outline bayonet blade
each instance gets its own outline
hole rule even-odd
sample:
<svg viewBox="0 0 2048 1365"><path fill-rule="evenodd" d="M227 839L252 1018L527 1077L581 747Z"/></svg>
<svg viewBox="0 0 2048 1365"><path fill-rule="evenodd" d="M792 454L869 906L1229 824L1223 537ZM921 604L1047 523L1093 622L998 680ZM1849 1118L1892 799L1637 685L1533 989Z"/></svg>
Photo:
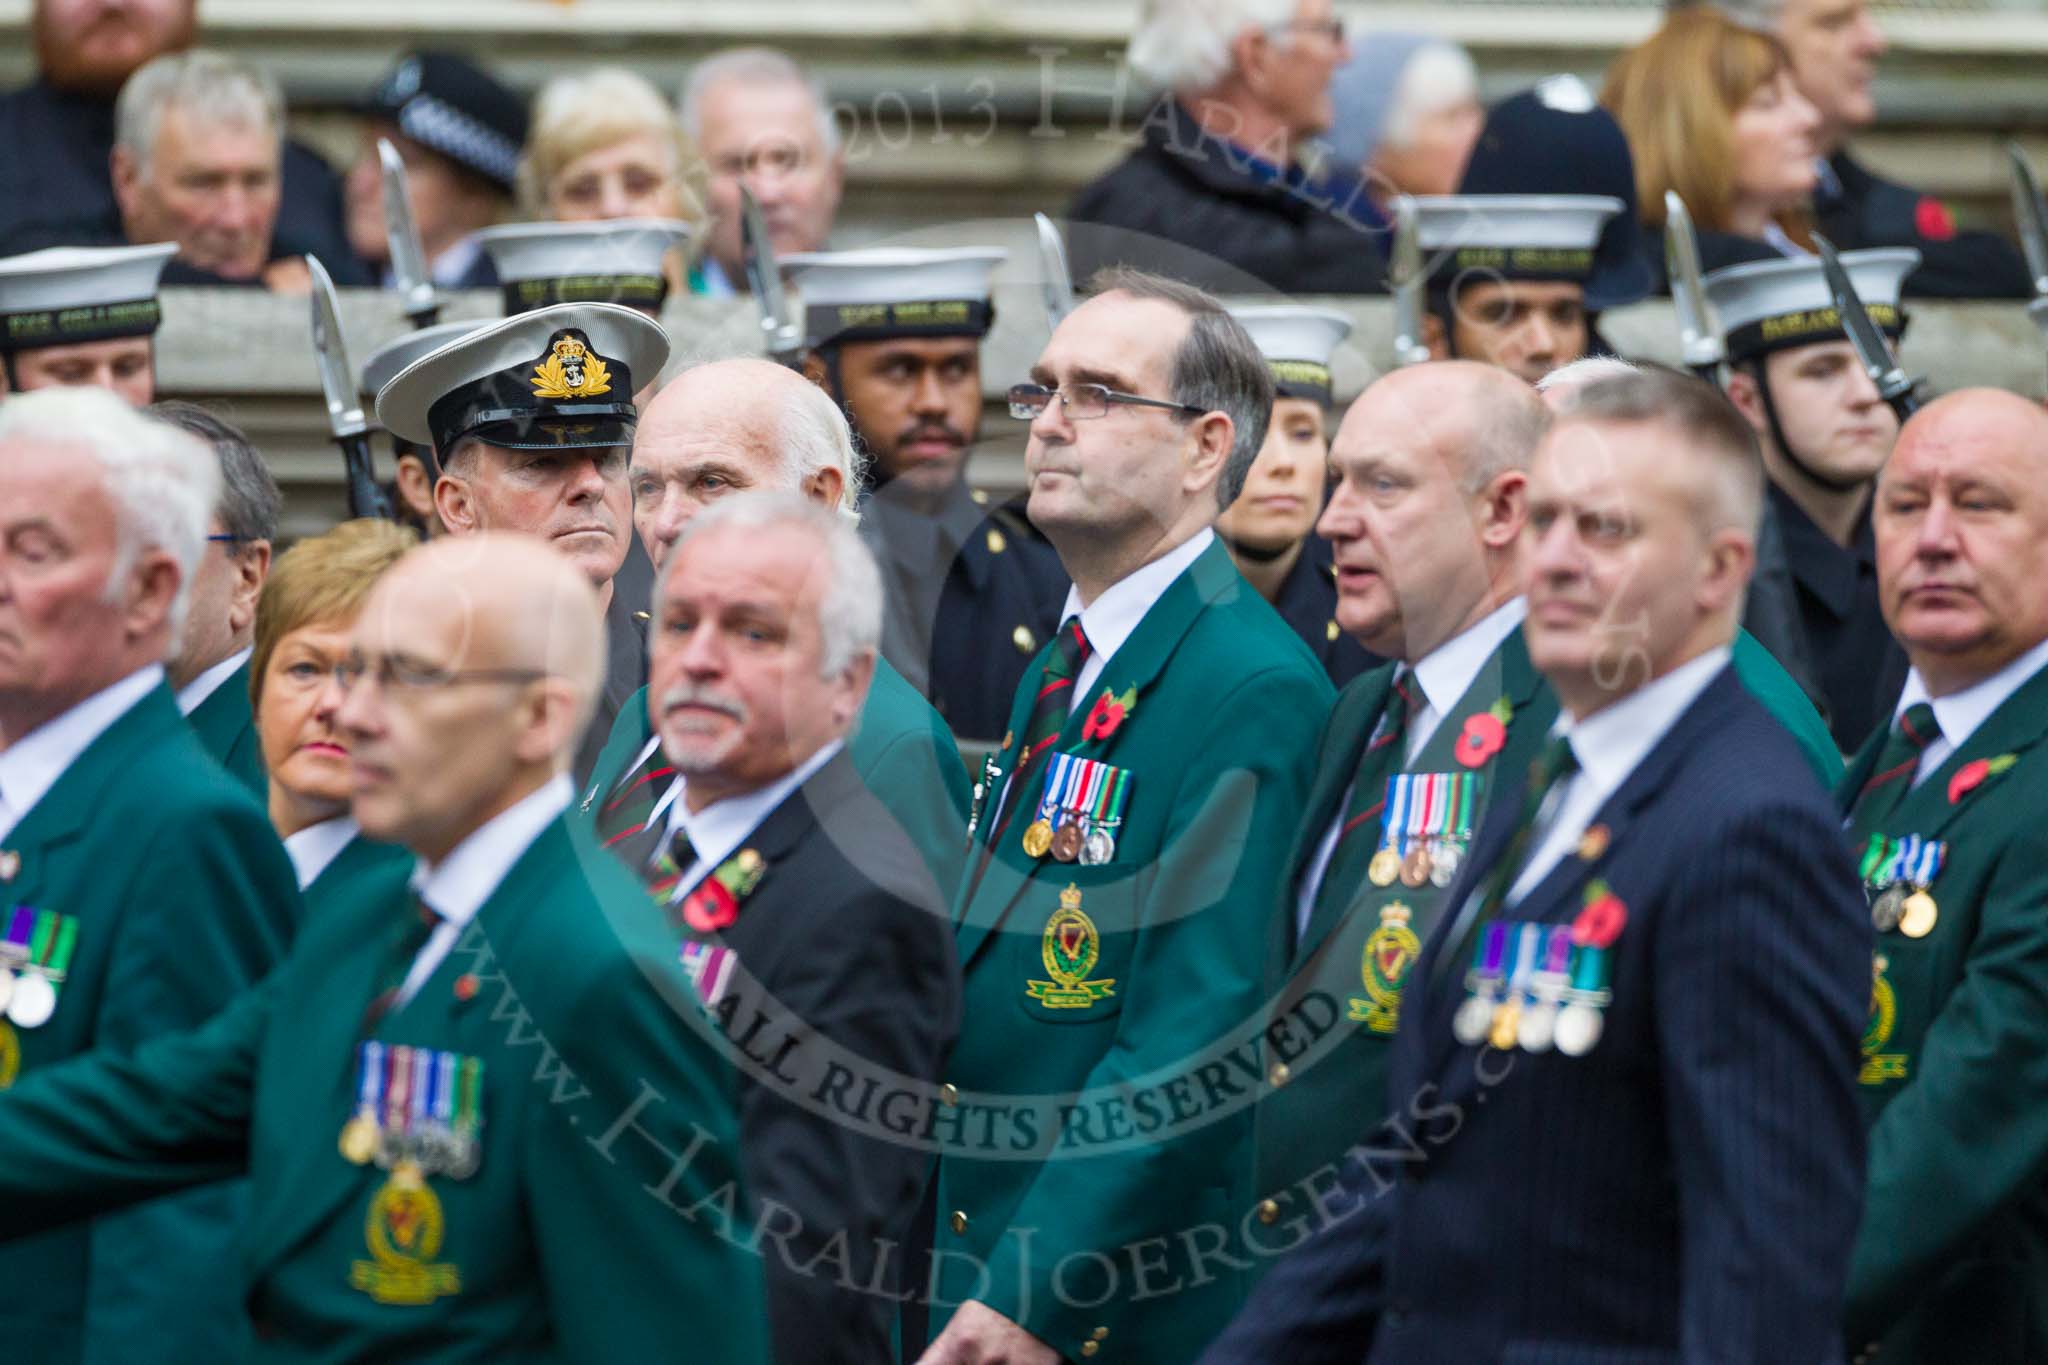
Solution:
<svg viewBox="0 0 2048 1365"><path fill-rule="evenodd" d="M1070 267L1059 228L1047 215L1041 212L1034 215L1037 231L1042 275L1041 290L1050 328L1056 329L1075 304Z"/></svg>
<svg viewBox="0 0 2048 1365"><path fill-rule="evenodd" d="M1710 322L1694 226L1684 200L1674 191L1665 191L1665 242L1670 289L1679 326L1683 363L1702 377L1712 381L1726 354L1721 337Z"/></svg>
<svg viewBox="0 0 2048 1365"><path fill-rule="evenodd" d="M1882 333L1871 320L1836 249L1826 238L1815 232L1814 241L1821 258L1823 272L1846 334L1879 395L1904 422L1918 407L1914 381L1903 372Z"/></svg>
<svg viewBox="0 0 2048 1365"><path fill-rule="evenodd" d="M1431 357L1422 332L1422 293L1426 284L1416 206L1411 196L1401 195L1394 202L1394 235L1391 257L1390 283L1392 291L1394 325L1393 358L1396 366L1406 366L1425 362Z"/></svg>
<svg viewBox="0 0 2048 1365"><path fill-rule="evenodd" d="M345 336L339 318L338 301L331 277L317 257L305 257L313 286L311 294L311 331L316 363L327 408L329 429L334 439L341 440L361 435L368 429L353 370L347 356Z"/></svg>
<svg viewBox="0 0 2048 1365"><path fill-rule="evenodd" d="M2011 168L2011 192L2019 240L2024 252L2036 297L2048 297L2048 223L2040 184L2029 159L2016 142L2007 142L2007 153Z"/></svg>
<svg viewBox="0 0 2048 1365"><path fill-rule="evenodd" d="M407 189L407 176L403 160L389 139L379 138L378 149L382 172L382 195L389 256L402 311L418 328L434 324L438 313L438 304L421 242L411 212Z"/></svg>
<svg viewBox="0 0 2048 1365"><path fill-rule="evenodd" d="M799 363L802 350L802 331L789 320L787 295L763 213L749 188L741 185L741 216L742 257L749 286L759 313L764 345L769 357L792 368Z"/></svg>

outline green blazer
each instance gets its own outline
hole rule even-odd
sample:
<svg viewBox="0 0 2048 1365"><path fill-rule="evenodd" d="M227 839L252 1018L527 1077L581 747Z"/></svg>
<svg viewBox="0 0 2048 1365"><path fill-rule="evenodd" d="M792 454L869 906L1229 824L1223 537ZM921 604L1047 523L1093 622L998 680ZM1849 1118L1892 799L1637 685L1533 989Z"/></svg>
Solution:
<svg viewBox="0 0 2048 1365"><path fill-rule="evenodd" d="M417 860L409 849L373 840L358 834L302 891L308 921L330 914L347 914L351 906L379 904L387 906L407 901L409 878Z"/></svg>
<svg viewBox="0 0 2048 1365"><path fill-rule="evenodd" d="M878 657L870 689L846 748L848 755L867 788L888 808L922 854L940 888L957 886L962 866L970 786L955 740L937 712L892 666ZM646 689L642 688L621 710L575 812L588 825L594 824L607 797L652 736Z"/></svg>
<svg viewBox="0 0 2048 1365"><path fill-rule="evenodd" d="M963 1026L932 1123L938 1144L935 1333L957 1302L978 1297L1073 1360L1109 1348L1121 1361L1189 1361L1234 1313L1247 1286L1243 1271L1192 1264L1187 1228L1221 1246L1251 1197L1251 1088L1239 1057L1254 1055L1265 1016L1266 945L1275 886L1315 768L1315 742L1334 697L1323 669L1289 627L1238 574L1219 540L1168 587L1072 711L1055 748L1127 770L1129 799L1113 859L1098 867L1030 857L1020 843L1038 801L1038 788L1008 794L1016 811L993 846L996 797L985 802L955 915L965 984ZM1061 942L1095 958L1080 975L1094 996L1083 1006L1050 1004L1042 992L1073 965L1053 955ZM1044 650L1016 696L1000 768L1011 769L1043 668ZM1132 692L1136 703L1108 737L1082 737L1100 695ZM1101 1283L1100 1257L1121 1265L1115 1285ZM1133 1276L1130 1247L1148 1256L1142 1284ZM1144 1292L1178 1280L1182 1292Z"/></svg>
<svg viewBox="0 0 2048 1365"><path fill-rule="evenodd" d="M376 1026L375 1039L481 1059L481 1161L469 1178L430 1174L406 1242L385 1171L345 1161L336 1140L355 1106L357 1029L410 909L406 899L335 900L312 920L284 966L205 1027L157 1039L131 1056L102 1051L29 1078L0 1100L0 1235L14 1236L246 1170L254 1198L233 1250L206 1268L222 1280L241 1270L261 1361L571 1362L663 1359L684 1343L705 1361L758 1362L768 1358L760 1260L743 1246L750 1208L738 1184L733 1079L675 958L674 935L617 862L559 819L517 860L456 945L413 997Z"/></svg>
<svg viewBox="0 0 2048 1365"><path fill-rule="evenodd" d="M1881 1359L1915 1365L2048 1359L2048 1032L2048 827L2048 746L2048 669L2025 682L1945 763L1908 792L1876 829L1888 836L1915 834L1947 843L1945 862L1930 889L1939 909L1933 930L1917 940L1896 929L1878 935L1871 1015L1863 1041L1862 1092L1870 1125L1865 1209L1848 1285L1847 1332L1851 1351L1882 1338ZM1860 750L1837 793L1845 812L1871 775L1889 725ZM1951 800L1951 782L1978 759L1995 769ZM1872 831L1866 818L1847 834L1859 863Z"/></svg>
<svg viewBox="0 0 2048 1365"><path fill-rule="evenodd" d="M1822 717L1792 675L1746 630L1738 629L1732 650L1732 665L1745 690L1791 734L1824 789L1831 789L1843 774L1842 757Z"/></svg>
<svg viewBox="0 0 2048 1365"><path fill-rule="evenodd" d="M1406 976L1445 907L1446 893L1430 883L1412 889L1398 880L1383 889L1361 875L1342 900L1316 914L1285 954L1286 969L1267 1035L1268 1057L1256 1113L1258 1171L1254 1217L1265 1226L1313 1212L1313 1189L1327 1188L1345 1149L1372 1129L1385 1113L1388 1057ZM1520 627L1514 629L1486 662L1465 694L1445 713L1428 742L1398 772L1479 775L1471 828L1476 836L1490 801L1503 789L1513 802L1559 711L1556 697L1531 664ZM1326 833L1337 818L1391 686L1396 666L1390 663L1356 679L1343 690L1319 745L1320 763L1278 887L1274 916L1291 940L1300 886ZM1502 749L1477 767L1468 767L1454 755L1466 718L1491 711L1504 701L1511 712ZM1378 838L1379 824L1355 837Z"/></svg>
<svg viewBox="0 0 2048 1365"><path fill-rule="evenodd" d="M205 748L219 764L256 794L260 803L268 800L267 781L253 719L248 668L246 663L223 680L187 718Z"/></svg>
<svg viewBox="0 0 2048 1365"><path fill-rule="evenodd" d="M265 975L283 956L300 911L292 868L261 809L205 753L166 687L159 686L101 733L0 843L0 872L14 871L0 886L0 904L57 912L76 921L76 947L53 1017L39 1029L21 1029L0 1020L0 1083L23 1083L83 1052L129 1053L150 1039L199 1025ZM209 1362L241 1350L239 1302L219 1273L242 1249L241 1190L208 1191L0 1246L0 1337L10 1358L48 1362L118 1359Z"/></svg>

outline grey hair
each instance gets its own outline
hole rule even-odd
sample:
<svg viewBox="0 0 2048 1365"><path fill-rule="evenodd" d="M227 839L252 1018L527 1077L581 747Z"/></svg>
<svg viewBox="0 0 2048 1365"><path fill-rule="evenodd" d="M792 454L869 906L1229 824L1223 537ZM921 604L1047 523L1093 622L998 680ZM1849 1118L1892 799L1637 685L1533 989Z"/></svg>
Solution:
<svg viewBox="0 0 2048 1365"><path fill-rule="evenodd" d="M1537 380L1534 387L1537 394L1544 395L1559 392L1561 400L1568 405L1583 387L1602 380L1641 374L1641 367L1619 357L1602 355L1582 357L1550 371Z"/></svg>
<svg viewBox="0 0 2048 1365"><path fill-rule="evenodd" d="M805 481L823 469L835 468L842 474L842 492L837 512L851 523L859 520L858 504L868 464L854 439L848 419L838 403L820 387L806 383L800 390L793 387L780 413L777 432L777 455L791 492L800 492Z"/></svg>
<svg viewBox="0 0 2048 1365"><path fill-rule="evenodd" d="M120 602L127 578L146 550L157 549L171 556L180 570L180 584L169 613L171 647L175 649L188 606L191 582L204 547L221 484L218 463L204 443L187 432L130 405L106 389L91 386L45 388L13 396L0 405L0 443L30 443L82 450L98 467L114 514L116 547L104 592L106 602Z"/></svg>
<svg viewBox="0 0 2048 1365"><path fill-rule="evenodd" d="M1246 28L1280 29L1294 19L1298 0L1145 0L1140 9L1138 25L1127 50L1127 63L1139 79L1157 90L1192 93L1213 89L1231 71L1233 44Z"/></svg>
<svg viewBox="0 0 2048 1365"><path fill-rule="evenodd" d="M1478 99L1476 63L1463 47L1447 42L1433 42L1418 49L1402 69L1385 122L1382 142L1401 149L1412 145L1424 120L1448 109Z"/></svg>
<svg viewBox="0 0 2048 1365"><path fill-rule="evenodd" d="M223 485L215 512L226 533L237 538L236 551L255 541L276 543L282 506L282 492L264 461L244 432L201 405L168 399L150 406L148 412L209 444L219 461Z"/></svg>
<svg viewBox="0 0 2048 1365"><path fill-rule="evenodd" d="M1233 422L1234 442L1216 489L1219 509L1227 509L1236 501L1264 442L1276 393L1269 364L1244 328L1215 297L1190 284L1122 266L1112 266L1097 272L1087 284L1090 298L1112 293L1167 303L1190 317L1190 329L1172 358L1167 385L1171 399L1204 412L1221 411Z"/></svg>
<svg viewBox="0 0 2048 1365"><path fill-rule="evenodd" d="M1493 480L1510 471L1526 471L1552 423L1552 415L1534 389L1516 380L1509 384L1489 385L1479 388L1467 398L1468 441L1463 460L1463 488L1469 494L1478 492Z"/></svg>
<svg viewBox="0 0 2048 1365"><path fill-rule="evenodd" d="M1703 7L1715 9L1731 21L1743 27L1772 36L1777 36L1782 26L1787 0L1666 0L1666 11Z"/></svg>
<svg viewBox="0 0 2048 1365"><path fill-rule="evenodd" d="M1754 537L1762 517L1765 476L1755 431L1719 389L1692 376L1660 366L1644 366L1632 374L1597 380L1583 389L1558 421L1626 424L1658 424L1682 437L1681 452L1695 455L1714 478L1700 505L1708 531L1735 527Z"/></svg>
<svg viewBox="0 0 2048 1365"><path fill-rule="evenodd" d="M818 133L827 158L838 155L841 145L841 134L833 113L829 95L821 81L807 75L795 60L780 50L762 46L727 48L705 59L691 70L680 92L678 110L682 125L691 142L702 152L702 103L711 88L728 81L750 86L796 85L809 92L814 108Z"/></svg>
<svg viewBox="0 0 2048 1365"><path fill-rule="evenodd" d="M694 538L723 529L759 532L791 526L815 539L826 552L828 581L818 606L818 619L823 645L819 676L830 679L841 675L863 655L874 655L879 649L883 608L883 584L873 555L850 520L794 492L749 492L715 500L687 522L658 576L652 608L658 618L668 579L683 557L680 550Z"/></svg>
<svg viewBox="0 0 2048 1365"><path fill-rule="evenodd" d="M123 86L116 101L115 142L128 151L141 171L148 169L164 111L175 104L209 124L261 124L271 131L281 156L284 122L284 101L279 85L267 71L223 53L203 48L158 57L138 69Z"/></svg>

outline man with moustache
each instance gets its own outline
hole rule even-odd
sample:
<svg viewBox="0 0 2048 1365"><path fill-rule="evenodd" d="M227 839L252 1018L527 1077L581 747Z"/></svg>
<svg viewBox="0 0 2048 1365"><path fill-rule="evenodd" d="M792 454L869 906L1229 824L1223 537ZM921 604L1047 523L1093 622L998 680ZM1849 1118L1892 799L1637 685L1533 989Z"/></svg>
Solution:
<svg viewBox="0 0 2048 1365"><path fill-rule="evenodd" d="M2038 995L2048 971L2048 846L2041 824L2048 782L2048 496L2039 477L2048 421L2038 405L2003 391L1976 389L1945 395L1906 422L1878 480L1873 518L1883 614L1912 662L1888 732L1871 737L1838 790L1852 855L1863 869L1877 940L1859 1082L1869 1133L1869 1176L1846 1302L1848 1345L1874 1358L1923 1365L2038 1358L2048 1351L2048 1210L2048 1025Z"/></svg>
<svg viewBox="0 0 2048 1365"><path fill-rule="evenodd" d="M1054 551L1023 514L1021 499L991 510L964 477L968 453L980 433L982 398L980 348L994 317L988 278L1005 253L972 247L933 251L888 250L801 255L783 261L804 301L807 344L804 372L843 406L868 459L869 487L862 491L861 531L882 565L886 592L882 655L929 699L957 736L993 745L1001 734L1015 688L1031 659L1056 627L1068 582Z"/></svg>
<svg viewBox="0 0 2048 1365"><path fill-rule="evenodd" d="M1829 1360L1840 1353L1839 1299L1858 1220L1862 1149L1851 1052L1868 997L1869 928L1831 807L1777 724L1745 692L1728 665L1763 496L1763 474L1749 429L1710 386L1669 372L1593 383L1543 440L1529 471L1522 553L1528 653L1557 696L1561 714L1512 799L1494 802L1406 988L1388 1088L1389 1121L1361 1142L1349 1182L1319 1206L1333 1221L1276 1268L1207 1361L1404 1362L1655 1357L1684 1363Z"/></svg>
<svg viewBox="0 0 2048 1365"><path fill-rule="evenodd" d="M662 567L693 517L723 498L749 490L796 494L853 520L861 465L844 415L826 394L801 376L772 362L749 358L714 362L684 371L650 402L633 443L631 478L634 525L650 560ZM883 800L923 855L935 884L950 893L960 875L969 800L967 771L943 719L884 659L877 659L855 729L847 740L848 758L870 791ZM656 735L661 695L644 687L624 702L585 787L578 814L592 820L601 839L613 846L644 831L673 771Z"/></svg>
<svg viewBox="0 0 2048 1365"><path fill-rule="evenodd" d="M767 1357L760 1268L733 1217L752 1208L738 1173L731 1073L709 1036L668 929L633 882L569 826L567 763L599 688L601 627L588 577L528 537L488 535L436 543L409 556L381 578L353 629L338 720L350 743L354 814L366 837L404 845L418 857L409 898L329 906L274 974L203 1027L156 1037L128 1056L98 1052L32 1076L0 1099L0 1237L15 1238L164 1193L248 1172L256 1195L237 1256L203 1268L243 1292L262 1356L281 1360L430 1358L460 1347L475 1358L556 1361L652 1358L685 1334L707 1359L755 1363Z"/></svg>
<svg viewBox="0 0 2048 1365"><path fill-rule="evenodd" d="M882 607L878 570L854 527L833 511L793 494L754 493L719 501L691 520L665 562L655 597L651 694L658 698L663 757L674 767L645 832L613 845L683 932L701 990L736 1047L776 1063L747 1067L741 1087L741 1150L750 1188L787 1226L765 1258L776 1359L795 1365L841 1361L856 1365L888 1359L915 1211L931 1161L923 1145L880 1128L849 1099L817 1111L818 1086L932 1086L959 1021L959 980L943 895L882 799L865 788L845 749L876 661ZM801 1034L804 1051L830 1060L782 1064L781 1037Z"/></svg>
<svg viewBox="0 0 2048 1365"><path fill-rule="evenodd" d="M614 304L555 304L469 332L407 365L385 384L375 399L378 418L394 437L433 450L439 473L434 489L435 508L444 531L457 537L495 530L537 535L577 565L596 589L605 626L608 666L590 728L582 738L572 770L579 784L591 774L616 717L645 678L646 657L639 602L626 600L613 587L631 548L627 464L638 416L633 395L656 380L670 353L666 332L642 311Z"/></svg>
<svg viewBox="0 0 2048 1365"><path fill-rule="evenodd" d="M82 1052L128 1055L151 1039L199 1025L259 980L281 959L300 912L293 870L255 799L210 759L179 711L162 667L179 632L221 481L213 454L195 439L94 386L37 391L0 402L0 905L9 907L0 941L0 1086L27 1084ZM240 1300L218 1271L245 1249L247 1191L237 1184L117 1213L81 1200L68 1222L0 1248L0 1334L12 1358L53 1363L140 1359L197 1365L246 1352Z"/></svg>
<svg viewBox="0 0 2048 1365"><path fill-rule="evenodd" d="M1502 369L1469 361L1445 361L1393 371L1367 389L1349 410L1330 455L1336 482L1317 529L1333 546L1338 588L1337 618L1358 644L1391 662L1345 687L1318 743L1319 768L1288 859L1282 897L1284 990L1273 1017L1286 1022L1313 995L1336 1024L1307 1044L1288 1023L1274 1043L1257 1115L1257 1221L1269 1227L1311 1208L1311 1184L1333 1180L1343 1153L1384 1110L1388 1059L1410 971L1447 905L1443 896L1497 792L1514 790L1558 713L1556 699L1532 666L1523 637L1519 553L1529 461L1550 420L1530 386Z"/></svg>

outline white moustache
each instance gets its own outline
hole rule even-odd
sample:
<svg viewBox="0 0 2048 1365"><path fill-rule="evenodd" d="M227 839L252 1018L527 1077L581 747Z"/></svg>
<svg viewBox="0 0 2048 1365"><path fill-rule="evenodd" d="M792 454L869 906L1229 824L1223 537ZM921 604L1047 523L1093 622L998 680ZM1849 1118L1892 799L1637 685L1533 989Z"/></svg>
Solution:
<svg viewBox="0 0 2048 1365"><path fill-rule="evenodd" d="M743 724L748 721L750 712L742 702L711 689L681 683L665 692L661 698L664 714L685 706L713 710Z"/></svg>

